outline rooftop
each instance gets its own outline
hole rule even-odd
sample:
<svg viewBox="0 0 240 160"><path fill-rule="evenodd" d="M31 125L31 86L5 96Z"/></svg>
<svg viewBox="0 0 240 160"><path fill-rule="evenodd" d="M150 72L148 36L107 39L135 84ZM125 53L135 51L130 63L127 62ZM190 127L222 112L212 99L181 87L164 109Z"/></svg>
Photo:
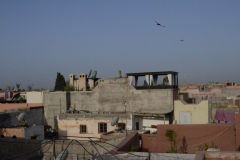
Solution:
<svg viewBox="0 0 240 160"><path fill-rule="evenodd" d="M178 74L178 72L172 71L162 71L160 72L143 72L131 73L127 73L127 76L138 76L153 75L163 75L174 74L174 75Z"/></svg>

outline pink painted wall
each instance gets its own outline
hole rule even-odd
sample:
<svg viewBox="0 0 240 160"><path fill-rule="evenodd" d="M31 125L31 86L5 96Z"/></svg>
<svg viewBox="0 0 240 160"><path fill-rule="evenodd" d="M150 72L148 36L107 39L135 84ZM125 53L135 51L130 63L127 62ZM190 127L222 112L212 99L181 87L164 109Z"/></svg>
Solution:
<svg viewBox="0 0 240 160"><path fill-rule="evenodd" d="M44 105L41 103L29 103L31 104L23 103L15 103L13 104L0 104L0 112L15 112L21 110L27 110L31 108L32 107L40 107Z"/></svg>

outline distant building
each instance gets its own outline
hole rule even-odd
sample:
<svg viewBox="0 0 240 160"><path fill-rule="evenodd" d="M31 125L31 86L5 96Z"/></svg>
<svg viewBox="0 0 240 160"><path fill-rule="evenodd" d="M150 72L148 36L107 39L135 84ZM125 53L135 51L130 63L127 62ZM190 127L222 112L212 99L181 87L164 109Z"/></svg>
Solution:
<svg viewBox="0 0 240 160"><path fill-rule="evenodd" d="M209 122L210 117L209 112L208 100L204 100L197 104L190 104L180 100L175 100L174 103L174 118L175 124L208 124Z"/></svg>

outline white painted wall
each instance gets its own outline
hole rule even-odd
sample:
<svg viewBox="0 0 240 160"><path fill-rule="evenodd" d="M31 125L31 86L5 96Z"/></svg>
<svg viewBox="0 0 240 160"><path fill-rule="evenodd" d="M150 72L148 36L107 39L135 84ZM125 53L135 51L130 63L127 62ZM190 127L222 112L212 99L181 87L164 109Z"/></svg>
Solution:
<svg viewBox="0 0 240 160"><path fill-rule="evenodd" d="M31 91L33 92L26 92L26 97L27 103L43 103L43 92Z"/></svg>

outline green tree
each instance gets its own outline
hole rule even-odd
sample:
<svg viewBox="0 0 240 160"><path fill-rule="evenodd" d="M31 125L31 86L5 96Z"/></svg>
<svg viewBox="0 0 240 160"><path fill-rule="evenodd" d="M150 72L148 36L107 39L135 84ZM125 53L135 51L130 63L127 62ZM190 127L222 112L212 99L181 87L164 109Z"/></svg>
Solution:
<svg viewBox="0 0 240 160"><path fill-rule="evenodd" d="M57 72L57 78L56 78L54 91L64 91L64 87L66 86L65 79L63 75L61 73Z"/></svg>
<svg viewBox="0 0 240 160"><path fill-rule="evenodd" d="M170 148L169 152L172 153L177 153L177 136L175 131L170 129L168 129L165 134L166 138L167 136L170 142Z"/></svg>

